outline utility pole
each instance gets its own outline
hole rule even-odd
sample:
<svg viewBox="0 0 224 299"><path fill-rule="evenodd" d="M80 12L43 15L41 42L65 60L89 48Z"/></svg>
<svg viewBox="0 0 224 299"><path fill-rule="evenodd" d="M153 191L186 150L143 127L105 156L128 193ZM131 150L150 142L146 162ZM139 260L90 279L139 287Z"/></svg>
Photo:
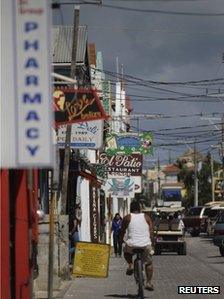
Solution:
<svg viewBox="0 0 224 299"><path fill-rule="evenodd" d="M197 165L196 150L196 140L194 143L194 206L198 206L198 182L197 169Z"/></svg>
<svg viewBox="0 0 224 299"><path fill-rule="evenodd" d="M171 149L169 149L168 152L168 157L169 155L168 161L169 159L169 163L170 165L172 161L171 154Z"/></svg>
<svg viewBox="0 0 224 299"><path fill-rule="evenodd" d="M224 181L224 115L223 113L222 120L222 138L221 147L221 151L222 167L222 178ZM224 199L224 190L222 187L222 199ZM222 185L223 187L223 184Z"/></svg>
<svg viewBox="0 0 224 299"><path fill-rule="evenodd" d="M56 206L57 194L58 181L57 179L58 175L58 171L59 170L55 169L53 174L52 183L52 195L50 205L50 210L49 219L50 223L49 230L49 254L48 277L48 298L51 299L53 298L53 279L54 257L54 243L55 221L55 210ZM65 147L64 156L63 173L62 182L61 205L61 214L66 215L67 192L68 178L69 171L70 153L71 129L71 125L69 124L67 125ZM79 15L79 7L75 6L74 16L73 39L72 52L71 67L71 71L70 75L73 80L75 78L76 68L76 61L77 43L78 37ZM72 100L75 101L76 98L76 94ZM59 165L59 161L56 161L58 167Z"/></svg>
<svg viewBox="0 0 224 299"><path fill-rule="evenodd" d="M63 174L62 181L61 202L61 214L64 215L66 214L67 192L68 182L69 167L70 157L70 152L71 132L71 124L67 124L66 135L65 146L64 155ZM72 79L75 78L76 72L76 60L78 37L79 17L80 9L79 11L79 6L75 6L74 15L73 37L72 47L71 68L70 76ZM74 95L73 101L75 101L76 97L76 95Z"/></svg>
<svg viewBox="0 0 224 299"><path fill-rule="evenodd" d="M158 198L156 204L157 207L158 205L158 199L160 202L161 198L161 189L160 174L160 161L158 157L157 167L158 171L157 169L158 175Z"/></svg>
<svg viewBox="0 0 224 299"><path fill-rule="evenodd" d="M210 162L211 164L211 180L212 194L212 201L215 201L215 191L214 176L214 163L212 155L211 156Z"/></svg>

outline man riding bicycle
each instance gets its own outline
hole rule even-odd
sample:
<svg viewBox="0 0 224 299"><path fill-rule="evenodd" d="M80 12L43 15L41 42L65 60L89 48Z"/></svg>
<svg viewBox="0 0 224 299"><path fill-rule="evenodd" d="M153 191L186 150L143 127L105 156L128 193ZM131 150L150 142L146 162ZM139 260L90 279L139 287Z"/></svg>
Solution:
<svg viewBox="0 0 224 299"><path fill-rule="evenodd" d="M152 258L154 241L153 234L154 234L152 220L147 214L141 213L141 210L139 202L133 201L130 206L130 211L131 213L124 217L122 224L120 238L121 236L121 241L125 241L124 253L124 257L128 264L128 267L126 273L128 275L132 275L134 271L133 263L132 259L133 253L134 248L140 248L144 249L142 256L143 260L145 264L145 271L147 280L145 288L151 291L154 289L152 283L153 269Z"/></svg>

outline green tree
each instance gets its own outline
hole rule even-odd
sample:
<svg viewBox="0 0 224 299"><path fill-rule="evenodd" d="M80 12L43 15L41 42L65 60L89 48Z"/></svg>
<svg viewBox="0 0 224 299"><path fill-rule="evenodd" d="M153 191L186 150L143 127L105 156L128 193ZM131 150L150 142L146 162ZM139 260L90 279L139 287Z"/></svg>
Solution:
<svg viewBox="0 0 224 299"><path fill-rule="evenodd" d="M184 198L183 203L184 206L188 208L189 207L193 205L194 199L194 171L191 169L187 168L185 164L180 164L179 162L179 167L181 170L178 176L178 180L184 183L185 188L187 192L186 198Z"/></svg>
<svg viewBox="0 0 224 299"><path fill-rule="evenodd" d="M206 157L202 163L201 169L197 172L198 180L199 201L199 205L202 205L212 200L212 196L211 177L212 177L211 172L211 155L208 151ZM180 181L183 182L187 191L187 195L186 198L183 203L184 206L187 207L193 206L194 202L194 169L190 169L186 167L186 164L179 161L178 166L181 170L178 176ZM218 162L214 161L214 172L218 170L220 168L220 164Z"/></svg>

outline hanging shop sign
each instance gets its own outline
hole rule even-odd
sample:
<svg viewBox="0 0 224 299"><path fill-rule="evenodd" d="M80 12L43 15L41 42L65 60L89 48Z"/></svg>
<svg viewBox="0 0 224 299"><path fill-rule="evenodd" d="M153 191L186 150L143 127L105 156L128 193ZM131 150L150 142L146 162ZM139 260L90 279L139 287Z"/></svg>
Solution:
<svg viewBox="0 0 224 299"><path fill-rule="evenodd" d="M49 23L50 17L50 6L47 0L37 0L22 1L8 0L2 2L2 20L1 33L3 46L1 53L2 69L4 73L2 77L1 106L1 167L6 168L47 167L52 166L52 156L53 147L51 133L52 120L50 94L51 94L50 69L51 60L50 55L50 43L51 27Z"/></svg>
<svg viewBox="0 0 224 299"><path fill-rule="evenodd" d="M134 176L131 178L133 178L135 186L134 192L137 193L141 193L142 191L142 177L140 176Z"/></svg>
<svg viewBox="0 0 224 299"><path fill-rule="evenodd" d="M98 243L99 239L99 216L98 197L98 191L96 187L91 184L90 185L90 226L91 242L96 243Z"/></svg>
<svg viewBox="0 0 224 299"><path fill-rule="evenodd" d="M215 191L214 189L215 194L218 198L222 198L224 194L224 178L220 177L220 178L218 177L212 178L214 179Z"/></svg>
<svg viewBox="0 0 224 299"><path fill-rule="evenodd" d="M110 81L107 81L103 80L102 83L102 104L105 111L107 115L111 115L111 85Z"/></svg>
<svg viewBox="0 0 224 299"><path fill-rule="evenodd" d="M133 177L123 177L119 178L118 177L114 178L108 178L105 187L105 191L107 195L111 195L113 197L125 197L134 198L135 188L135 184L133 179L131 178Z"/></svg>
<svg viewBox="0 0 224 299"><path fill-rule="evenodd" d="M105 150L108 155L114 155L118 153L123 153L121 154L129 155L133 153L138 153L145 154L149 155L153 153L152 146L152 142L153 138L152 133L148 132L138 134L136 133L121 133L117 134L113 133L108 134L106 138L106 150Z"/></svg>
<svg viewBox="0 0 224 299"><path fill-rule="evenodd" d="M72 124L71 133L71 141L70 148L83 149L87 148L92 149L99 149L102 147L103 143L103 121L101 120L97 120L95 121L91 121L79 123ZM66 132L67 126L65 125L61 125L58 127L57 138L57 142L59 147L61 148L65 147Z"/></svg>
<svg viewBox="0 0 224 299"><path fill-rule="evenodd" d="M57 126L61 124L75 123L80 122L85 122L93 120L107 119L107 116L98 97L96 92L91 89L86 89L62 88L54 91L53 96L53 104L55 112L55 121Z"/></svg>
<svg viewBox="0 0 224 299"><path fill-rule="evenodd" d="M106 166L99 163L91 163L91 165L93 168L98 179L103 180L107 178L107 168Z"/></svg>
<svg viewBox="0 0 224 299"><path fill-rule="evenodd" d="M131 178L134 182L134 193L141 193L142 191L142 177L140 176L131 176ZM125 180L127 178L124 176L112 176L112 175L107 178L109 179L119 179L121 182L121 180Z"/></svg>
<svg viewBox="0 0 224 299"><path fill-rule="evenodd" d="M73 273L74 276L88 276L93 277L104 278L108 277L109 266L110 252L110 245L108 244L98 244L87 242L77 242L76 245L75 256L74 260Z"/></svg>
<svg viewBox="0 0 224 299"><path fill-rule="evenodd" d="M101 99L102 97L102 78L101 76L102 72L97 69L96 69L94 65L92 65L90 70L91 76L91 83L93 88L96 89L97 94Z"/></svg>
<svg viewBox="0 0 224 299"><path fill-rule="evenodd" d="M136 154L128 155L118 154L110 156L106 153L104 152L100 154L99 159L99 164L104 165L105 165L108 173L108 177L113 176L141 176L142 174L142 166L143 160L142 162L143 157L142 154Z"/></svg>

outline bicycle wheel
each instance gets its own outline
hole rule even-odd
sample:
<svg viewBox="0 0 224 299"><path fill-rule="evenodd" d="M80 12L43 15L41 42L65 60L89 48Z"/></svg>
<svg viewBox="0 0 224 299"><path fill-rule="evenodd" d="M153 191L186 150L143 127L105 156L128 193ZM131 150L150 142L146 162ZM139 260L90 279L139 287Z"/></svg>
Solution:
<svg viewBox="0 0 224 299"><path fill-rule="evenodd" d="M139 281L138 276L138 262L137 257L134 261L134 277L137 284L138 284Z"/></svg>
<svg viewBox="0 0 224 299"><path fill-rule="evenodd" d="M139 298L143 299L144 297L144 284L143 269L142 261L143 260L139 259L137 264L138 268L138 294Z"/></svg>

